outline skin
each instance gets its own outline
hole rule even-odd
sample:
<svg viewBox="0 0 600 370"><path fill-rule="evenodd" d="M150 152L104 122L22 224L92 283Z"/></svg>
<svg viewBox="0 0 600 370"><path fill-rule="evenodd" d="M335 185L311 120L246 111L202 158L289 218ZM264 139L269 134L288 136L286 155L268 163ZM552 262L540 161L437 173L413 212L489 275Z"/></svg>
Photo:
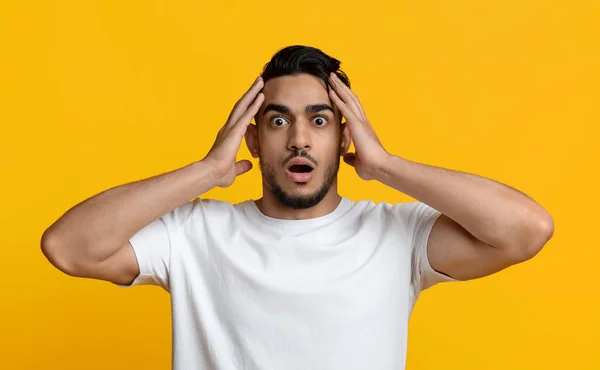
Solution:
<svg viewBox="0 0 600 370"><path fill-rule="evenodd" d="M246 134L246 144L253 157L258 158L263 176L263 197L256 201L258 208L267 216L283 219L304 219L322 216L334 210L341 200L337 187L337 174L341 155L346 153L350 144L349 132L344 124L340 124L340 112L335 107L328 94L326 85L321 79L307 74L300 74L279 77L269 80L263 88L265 99L258 113L258 125L253 124L249 125ZM307 183L296 183L286 175L289 160L296 157L308 158L314 166L313 176ZM307 111L307 107L318 107L323 109ZM276 109L269 109L273 105L277 105Z"/></svg>
<svg viewBox="0 0 600 370"><path fill-rule="evenodd" d="M525 194L501 183L476 175L413 162L389 153L383 148L356 95L332 73L329 81L333 86L330 96L347 121L350 134L357 152L346 154L344 161L354 167L359 177L365 180L376 180L434 208L442 213L434 225L429 236L427 250L429 262L434 269L461 281L486 276L531 258L537 254L554 234L553 218L545 209Z"/></svg>
<svg viewBox="0 0 600 370"><path fill-rule="evenodd" d="M535 256L554 234L554 224L551 215L530 197L515 189L484 177L414 162L388 152L379 140L356 95L333 74L328 81L329 88L318 78L303 74L276 78L264 83L259 77L235 105L207 155L201 160L168 173L109 189L74 206L44 232L41 242L43 253L52 264L69 275L99 279L126 284L131 283L139 273L137 261L129 240L133 234L168 211L213 188L231 186L237 177L253 168L249 160L236 161L236 156L244 136L252 157L259 158L263 175L263 197L255 202L261 211L268 216L282 219L304 219L322 216L333 211L341 200L337 185L337 164L342 155L346 164L352 166L360 179L378 181L436 209L442 213L433 226L428 239L427 251L430 264L435 270L460 280L473 279L491 274ZM297 184L285 176L286 161L299 154L312 159L315 165L314 177L306 184ZM321 193L322 199L310 207L290 207L282 198L301 200L296 205ZM274 118L275 112L266 109L271 103L288 106L284 124ZM325 103L334 109L307 113L306 106ZM352 141L356 150L353 154L347 151ZM250 123L257 114L259 126ZM342 116L346 119L345 124L340 124ZM272 124L277 121L281 127Z"/></svg>
<svg viewBox="0 0 600 370"><path fill-rule="evenodd" d="M328 90L325 84L317 78L307 75L286 76L270 80L264 87L265 100L259 111L259 126L249 125L246 134L246 142L254 158L259 157L263 171L263 197L256 202L262 212L268 216L285 219L299 219L322 216L334 210L341 198L337 191L337 177L321 202L308 209L296 209L285 206L273 192L274 184L293 196L302 197L313 195L326 180L326 167L335 162L339 155L343 156L345 163L353 167L361 179L378 181L433 207L442 213L433 226L428 241L428 259L435 270L460 280L467 280L486 276L531 258L537 254L552 236L554 231L553 219L547 211L527 195L504 184L479 176L413 162L390 153L383 147L367 117L358 97L332 73L328 82L332 88ZM320 163L311 182L299 186L285 177L285 160L300 149L304 149ZM339 112L346 118L346 124L320 127L314 124L314 115L305 113L306 105L332 103L335 113L325 112L332 119L337 119ZM284 116L286 124L273 118L274 114L264 109L271 103L289 106L289 112ZM351 140L356 148L355 153L347 153ZM273 122L279 122L282 127L275 126Z"/></svg>

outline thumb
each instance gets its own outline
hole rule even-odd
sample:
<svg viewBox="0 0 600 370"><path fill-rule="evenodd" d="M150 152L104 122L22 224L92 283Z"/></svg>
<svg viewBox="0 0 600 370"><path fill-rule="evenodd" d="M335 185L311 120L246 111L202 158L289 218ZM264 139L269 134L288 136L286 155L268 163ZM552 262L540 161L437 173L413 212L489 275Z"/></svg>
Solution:
<svg viewBox="0 0 600 370"><path fill-rule="evenodd" d="M356 161L356 154L351 152L352 153L349 153L345 154L343 158L345 163L349 164L349 165L354 167L355 159Z"/></svg>
<svg viewBox="0 0 600 370"><path fill-rule="evenodd" d="M247 172L253 167L252 163L248 160L241 160L236 163L236 176L238 176Z"/></svg>

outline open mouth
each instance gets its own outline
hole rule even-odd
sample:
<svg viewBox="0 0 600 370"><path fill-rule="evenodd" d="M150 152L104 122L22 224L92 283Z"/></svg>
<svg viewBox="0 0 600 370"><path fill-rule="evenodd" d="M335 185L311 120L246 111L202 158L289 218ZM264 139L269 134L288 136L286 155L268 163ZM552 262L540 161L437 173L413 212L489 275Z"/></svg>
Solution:
<svg viewBox="0 0 600 370"><path fill-rule="evenodd" d="M308 165L291 165L288 170L293 173L309 173L313 171L313 168Z"/></svg>
<svg viewBox="0 0 600 370"><path fill-rule="evenodd" d="M289 179L298 184L305 183L309 182L312 177L314 173L313 169L310 165L304 164L293 164L287 169L286 173Z"/></svg>

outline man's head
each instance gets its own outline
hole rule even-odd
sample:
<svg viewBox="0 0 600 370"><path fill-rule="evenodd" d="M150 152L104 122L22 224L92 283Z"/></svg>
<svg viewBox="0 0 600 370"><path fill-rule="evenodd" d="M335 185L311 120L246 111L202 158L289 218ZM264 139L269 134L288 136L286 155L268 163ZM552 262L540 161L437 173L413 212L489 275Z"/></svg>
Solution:
<svg viewBox="0 0 600 370"><path fill-rule="evenodd" d="M319 203L328 193L336 181L341 155L346 153L350 145L350 137L345 125L341 123L341 115L329 97L328 77L331 72L335 72L346 85L350 86L348 78L339 68L340 62L316 48L296 45L285 48L276 53L265 66L262 75L265 84L263 90L265 100L255 118L256 125L250 125L246 134L246 143L253 157L258 158L266 191L271 191L283 206L299 209L310 208Z"/></svg>

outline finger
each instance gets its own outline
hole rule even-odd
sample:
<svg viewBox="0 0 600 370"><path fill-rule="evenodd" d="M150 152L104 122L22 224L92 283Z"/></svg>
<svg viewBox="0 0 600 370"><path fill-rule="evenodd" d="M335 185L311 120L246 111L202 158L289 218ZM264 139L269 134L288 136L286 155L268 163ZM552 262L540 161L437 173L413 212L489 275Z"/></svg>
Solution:
<svg viewBox="0 0 600 370"><path fill-rule="evenodd" d="M240 131L242 129L244 134L246 130L252 119L256 114L260 108L263 102L265 97L263 93L259 93L256 97L252 103L235 124L235 125L240 127Z"/></svg>
<svg viewBox="0 0 600 370"><path fill-rule="evenodd" d="M249 171L253 167L252 163L248 160L241 160L236 163L236 176L238 176Z"/></svg>
<svg viewBox="0 0 600 370"><path fill-rule="evenodd" d="M338 108L342 114L342 116L346 117L347 121L349 120L353 122L354 122L356 118L355 114L342 100L333 89L330 89L329 93L331 98L334 103ZM349 125L349 129L353 129L350 127ZM350 125L352 124L351 122Z"/></svg>
<svg viewBox="0 0 600 370"><path fill-rule="evenodd" d="M356 158L356 154L352 152L345 154L343 158L343 159L345 163L349 164L349 165L354 167L355 162Z"/></svg>
<svg viewBox="0 0 600 370"><path fill-rule="evenodd" d="M363 109L355 94L339 79L335 73L331 73L330 77L330 81L335 90L338 95L355 113L356 117L362 117L366 119Z"/></svg>
<svg viewBox="0 0 600 370"><path fill-rule="evenodd" d="M332 72L330 75L330 77L332 81L335 85L338 90L341 90L340 93L344 93L347 94L348 98L352 100L363 114L364 114L364 111L360 102L356 94L345 84L342 81L337 74Z"/></svg>
<svg viewBox="0 0 600 370"><path fill-rule="evenodd" d="M240 99L236 103L233 108L229 117L226 125L234 125L244 113L248 108L248 107L254 100L264 85L263 78L259 76L252 85Z"/></svg>
<svg viewBox="0 0 600 370"><path fill-rule="evenodd" d="M259 76L252 85L247 91L234 106L226 124L226 126L235 124L248 108L248 107L255 99L257 95L260 91L264 85L263 79Z"/></svg>

